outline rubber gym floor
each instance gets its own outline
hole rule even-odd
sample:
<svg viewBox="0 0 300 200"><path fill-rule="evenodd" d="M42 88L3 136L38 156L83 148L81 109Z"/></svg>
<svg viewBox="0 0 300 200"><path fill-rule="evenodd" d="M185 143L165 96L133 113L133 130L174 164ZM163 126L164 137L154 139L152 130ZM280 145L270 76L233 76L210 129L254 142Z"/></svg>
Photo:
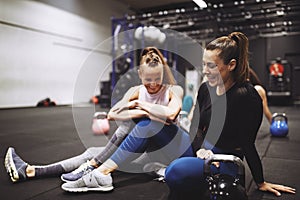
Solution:
<svg viewBox="0 0 300 200"><path fill-rule="evenodd" d="M94 136L91 130L84 136L78 134L75 124L74 119L74 108L67 106L58 106L46 108L26 108L0 109L0 199L7 200L64 200L71 199L90 200L99 199L104 200L129 199L136 200L140 199L147 200L162 200L167 199L168 193L168 189L165 183L154 181L150 175L144 174L136 174L117 171L113 173L115 190L107 193L92 192L86 193L68 193L63 191L60 187L62 183L59 177L33 179L29 181L14 183L11 182L4 168L4 158L6 151L9 146L13 146L18 154L26 161L31 164L46 164L61 160L82 153L86 148L85 142L88 140L96 145L103 146L115 128L115 124L111 124L111 130L108 136L100 135ZM256 140L256 145L263 162L265 179L268 181L288 185L299 189L300 183L299 173L300 165L300 135L299 131L300 111L300 106L291 106L285 107L273 106L270 111L277 112L285 112L288 117L289 133L287 137L283 138L275 138L270 135L268 122L264 119ZM295 195L288 194L284 194L280 197L276 197L272 194L257 191L249 170L246 164L246 187L250 200L268 200L272 199L285 200L300 200L300 192ZM93 106L82 106L77 108L75 112L90 113ZM86 121L91 123L92 117L84 117Z"/></svg>

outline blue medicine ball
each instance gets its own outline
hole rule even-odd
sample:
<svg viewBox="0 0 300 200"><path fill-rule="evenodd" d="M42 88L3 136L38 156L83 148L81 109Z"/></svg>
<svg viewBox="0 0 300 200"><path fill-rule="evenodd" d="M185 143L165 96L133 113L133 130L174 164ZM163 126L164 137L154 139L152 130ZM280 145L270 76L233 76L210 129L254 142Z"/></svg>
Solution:
<svg viewBox="0 0 300 200"><path fill-rule="evenodd" d="M287 117L285 113L274 113L272 117L272 122L270 126L270 132L272 136L279 137L285 137L288 133L289 129L288 128L288 122Z"/></svg>

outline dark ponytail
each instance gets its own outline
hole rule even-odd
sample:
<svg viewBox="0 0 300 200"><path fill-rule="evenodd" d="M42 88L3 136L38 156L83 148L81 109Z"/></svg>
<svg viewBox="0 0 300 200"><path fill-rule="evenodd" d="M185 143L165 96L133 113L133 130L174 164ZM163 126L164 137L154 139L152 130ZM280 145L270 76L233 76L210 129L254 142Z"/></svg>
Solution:
<svg viewBox="0 0 300 200"><path fill-rule="evenodd" d="M249 43L248 39L243 33L239 32L234 32L230 34L229 33L228 37L236 42L238 48L237 48L239 53L237 62L237 68L235 71L236 82L245 82L249 76L249 70L248 53L249 55L248 49Z"/></svg>
<svg viewBox="0 0 300 200"><path fill-rule="evenodd" d="M239 32L233 32L227 36L223 36L216 39L209 43L206 48L208 50L216 50L216 49L220 50L219 56L227 66L232 59L235 59L237 63L236 66L235 70L233 71L234 75L234 80L239 83L246 82L249 75L248 51L248 43L249 45L248 39L243 33Z"/></svg>

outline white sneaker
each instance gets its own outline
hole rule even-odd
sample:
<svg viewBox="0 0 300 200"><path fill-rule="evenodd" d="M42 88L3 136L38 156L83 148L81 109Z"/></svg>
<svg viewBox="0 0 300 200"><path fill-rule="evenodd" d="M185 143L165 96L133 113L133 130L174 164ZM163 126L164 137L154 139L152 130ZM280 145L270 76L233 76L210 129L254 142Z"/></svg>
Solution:
<svg viewBox="0 0 300 200"><path fill-rule="evenodd" d="M9 147L6 154L5 158L5 162L4 162L6 170L10 177L12 181L13 182L17 182L22 180L26 180L27 176L26 173L26 169L28 165L28 164L21 159L16 153L14 148L13 147Z"/></svg>
<svg viewBox="0 0 300 200"><path fill-rule="evenodd" d="M62 189L68 192L82 192L95 191L99 191L104 192L113 190L112 179L111 174L106 175L102 174L99 170L94 170L86 174L76 181L73 181L65 183L61 186Z"/></svg>
<svg viewBox="0 0 300 200"><path fill-rule="evenodd" d="M143 167L143 171L150 174L154 176L156 178L153 180L164 181L165 173L166 168L167 166L161 163L157 162L150 162L152 163L148 163Z"/></svg>
<svg viewBox="0 0 300 200"><path fill-rule="evenodd" d="M95 167L91 166L89 163L89 161L86 162L80 165L80 167L79 167L73 171L69 173L62 174L61 176L61 180L65 182L74 181L78 180L80 178L84 175L95 169Z"/></svg>

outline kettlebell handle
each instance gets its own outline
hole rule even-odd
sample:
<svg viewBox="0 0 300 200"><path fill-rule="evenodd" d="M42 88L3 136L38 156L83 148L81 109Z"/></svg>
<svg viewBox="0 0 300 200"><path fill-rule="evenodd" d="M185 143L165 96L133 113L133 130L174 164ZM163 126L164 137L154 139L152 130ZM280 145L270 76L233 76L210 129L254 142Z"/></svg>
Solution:
<svg viewBox="0 0 300 200"><path fill-rule="evenodd" d="M277 117L283 117L285 120L287 124L288 120L287 117L285 113L274 113L272 116L272 122L274 122L274 119Z"/></svg>
<svg viewBox="0 0 300 200"><path fill-rule="evenodd" d="M221 154L215 154L209 157L209 158L205 160L204 169L204 173L206 174L210 174L210 167L212 162L231 162L237 165L238 167L238 173L237 173L240 177L244 175L245 174L245 170L243 162L239 157L233 155Z"/></svg>
<svg viewBox="0 0 300 200"><path fill-rule="evenodd" d="M93 118L96 119L102 119L107 118L107 112L95 112Z"/></svg>

